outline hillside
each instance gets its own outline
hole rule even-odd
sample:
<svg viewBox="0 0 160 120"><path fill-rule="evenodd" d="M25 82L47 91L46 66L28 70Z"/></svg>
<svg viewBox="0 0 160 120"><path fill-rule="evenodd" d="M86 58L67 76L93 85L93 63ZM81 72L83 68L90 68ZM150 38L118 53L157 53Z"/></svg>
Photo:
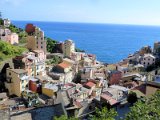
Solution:
<svg viewBox="0 0 160 120"><path fill-rule="evenodd" d="M14 46L8 43L1 40L0 41L0 62L1 62L7 59L15 56L18 55L22 54L24 51L27 51L27 49L23 47L18 46Z"/></svg>

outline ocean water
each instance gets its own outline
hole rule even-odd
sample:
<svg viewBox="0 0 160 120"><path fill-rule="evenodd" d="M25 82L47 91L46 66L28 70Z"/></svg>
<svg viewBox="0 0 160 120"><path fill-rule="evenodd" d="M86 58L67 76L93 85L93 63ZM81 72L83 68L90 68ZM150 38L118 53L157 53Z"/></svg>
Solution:
<svg viewBox="0 0 160 120"><path fill-rule="evenodd" d="M160 40L160 27L156 26L147 26L129 25L107 24L99 24L77 23L70 23L50 22L46 22L26 21L13 21L13 25L14 24L19 27L24 28L27 23L32 23L38 26L45 32L45 36L51 37L51 38L59 41L63 41L67 39L71 39L75 41L76 47L85 50L86 52L96 54L98 60L99 60L106 63L115 63L119 61L128 56L128 54L133 53L141 48L142 46L149 45L153 47L153 43L156 41Z"/></svg>

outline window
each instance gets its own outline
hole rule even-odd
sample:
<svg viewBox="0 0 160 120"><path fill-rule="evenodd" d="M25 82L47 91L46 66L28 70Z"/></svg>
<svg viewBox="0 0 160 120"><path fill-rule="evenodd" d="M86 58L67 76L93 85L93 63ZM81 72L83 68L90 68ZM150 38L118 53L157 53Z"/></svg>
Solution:
<svg viewBox="0 0 160 120"><path fill-rule="evenodd" d="M150 59L147 60L150 61Z"/></svg>
<svg viewBox="0 0 160 120"><path fill-rule="evenodd" d="M145 65L145 62L144 63Z"/></svg>
<svg viewBox="0 0 160 120"><path fill-rule="evenodd" d="M153 60L154 62L154 59Z"/></svg>
<svg viewBox="0 0 160 120"><path fill-rule="evenodd" d="M38 46L37 47L38 49Z"/></svg>
<svg viewBox="0 0 160 120"><path fill-rule="evenodd" d="M40 47L43 48L43 46Z"/></svg>
<svg viewBox="0 0 160 120"><path fill-rule="evenodd" d="M145 61L145 58L144 59Z"/></svg>
<svg viewBox="0 0 160 120"><path fill-rule="evenodd" d="M147 64L150 65L150 63Z"/></svg>
<svg viewBox="0 0 160 120"><path fill-rule="evenodd" d="M9 75L11 75L11 72L9 72Z"/></svg>
<svg viewBox="0 0 160 120"><path fill-rule="evenodd" d="M43 44L43 42L40 43Z"/></svg>
<svg viewBox="0 0 160 120"><path fill-rule="evenodd" d="M22 81L22 85L24 83L23 79Z"/></svg>

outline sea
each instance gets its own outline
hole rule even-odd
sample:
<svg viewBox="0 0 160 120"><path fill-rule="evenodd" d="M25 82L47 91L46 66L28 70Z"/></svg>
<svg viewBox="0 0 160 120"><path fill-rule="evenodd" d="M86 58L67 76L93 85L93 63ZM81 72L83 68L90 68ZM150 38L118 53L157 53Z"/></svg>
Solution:
<svg viewBox="0 0 160 120"><path fill-rule="evenodd" d="M45 35L55 40L59 41L63 41L69 39L73 40L75 43L77 48L84 50L88 53L94 54L97 56L97 60L98 60L105 63L116 63L127 57L128 55L133 53L138 50L142 47L148 45L152 47L155 41L160 41L160 26L152 26L136 25L132 25L110 24L104 24L82 23L76 23L54 22L49 22L29 21L13 21L12 23L21 28L25 28L26 24L28 23L32 23L39 27L44 31Z"/></svg>

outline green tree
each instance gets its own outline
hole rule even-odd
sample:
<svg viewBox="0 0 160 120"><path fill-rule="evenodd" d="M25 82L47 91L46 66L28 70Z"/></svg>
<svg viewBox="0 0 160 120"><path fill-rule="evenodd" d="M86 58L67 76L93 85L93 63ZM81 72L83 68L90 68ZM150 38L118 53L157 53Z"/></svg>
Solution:
<svg viewBox="0 0 160 120"><path fill-rule="evenodd" d="M103 107L101 110L97 108L96 107L95 114L94 115L90 115L90 119L93 120L114 120L117 115L117 112L113 109L108 110L106 107Z"/></svg>
<svg viewBox="0 0 160 120"><path fill-rule="evenodd" d="M143 101L138 101L137 104L136 102L132 108L131 106L131 109L129 113L127 114L126 115L125 120L160 120L160 91L158 91L150 98L148 98Z"/></svg>
<svg viewBox="0 0 160 120"><path fill-rule="evenodd" d="M78 48L75 48L75 51L78 52L85 52L85 51Z"/></svg>
<svg viewBox="0 0 160 120"><path fill-rule="evenodd" d="M63 116L57 117L57 116L52 119L54 120L78 120L78 118L71 117L69 118L65 115L61 115Z"/></svg>
<svg viewBox="0 0 160 120"><path fill-rule="evenodd" d="M128 96L127 101L131 104L135 103L136 101L137 103L137 94L136 93L131 91Z"/></svg>
<svg viewBox="0 0 160 120"><path fill-rule="evenodd" d="M47 41L47 51L51 53L55 52L53 51L56 43L58 42L50 38L46 37L45 38Z"/></svg>
<svg viewBox="0 0 160 120"><path fill-rule="evenodd" d="M51 64L58 64L63 61L62 60L59 56L58 56L52 56L54 57L50 60Z"/></svg>

